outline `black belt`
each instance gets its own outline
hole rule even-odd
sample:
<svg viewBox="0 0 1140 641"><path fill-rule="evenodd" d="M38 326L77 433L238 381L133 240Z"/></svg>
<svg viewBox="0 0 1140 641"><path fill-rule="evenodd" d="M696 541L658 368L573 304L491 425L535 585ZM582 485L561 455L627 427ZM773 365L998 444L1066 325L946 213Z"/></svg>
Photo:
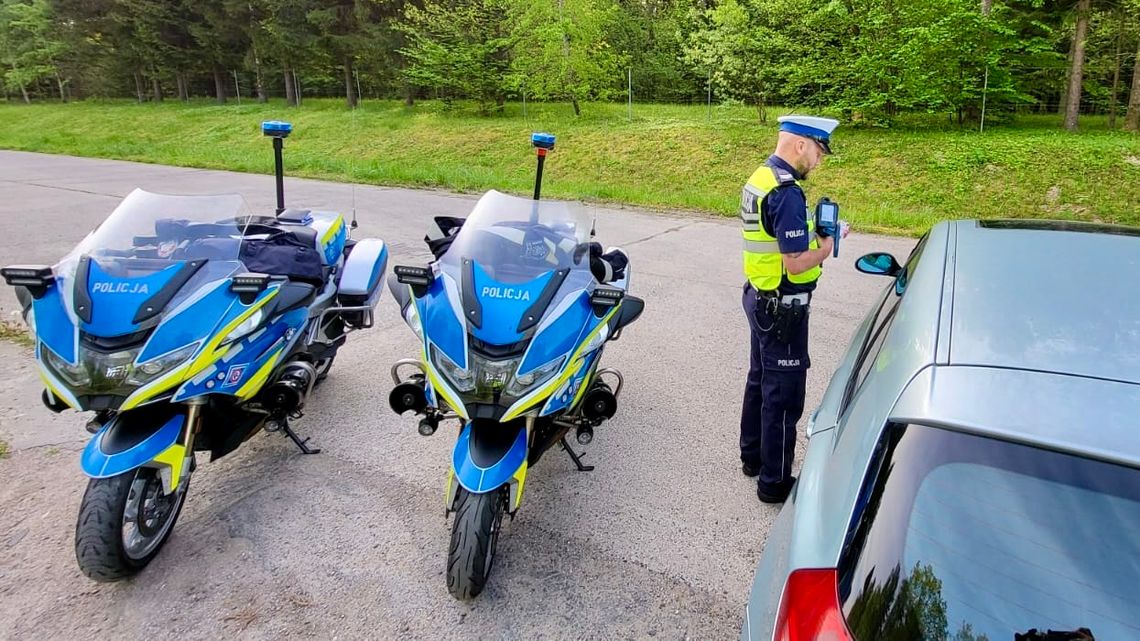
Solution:
<svg viewBox="0 0 1140 641"><path fill-rule="evenodd" d="M809 306L812 295L809 291L797 294L785 294L781 295L778 290L756 290L757 298L769 302L777 300L782 303L790 305L794 301L798 300L802 306Z"/></svg>

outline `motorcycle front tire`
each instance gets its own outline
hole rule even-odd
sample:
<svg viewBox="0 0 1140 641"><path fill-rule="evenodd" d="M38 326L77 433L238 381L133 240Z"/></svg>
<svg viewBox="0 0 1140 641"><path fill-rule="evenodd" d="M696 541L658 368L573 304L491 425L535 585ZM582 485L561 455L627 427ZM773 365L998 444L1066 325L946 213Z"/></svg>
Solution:
<svg viewBox="0 0 1140 641"><path fill-rule="evenodd" d="M456 598L462 600L473 599L484 590L492 568L507 501L507 493L505 488L482 494L472 493L459 486L456 496L456 508L447 563L447 584L449 592Z"/></svg>
<svg viewBox="0 0 1140 641"><path fill-rule="evenodd" d="M91 479L82 500L77 521L75 540L76 557L81 571L91 579L100 582L119 581L139 572L155 558L167 541L184 503L189 481L187 476L170 495L163 495L161 482L156 469L141 467L112 477Z"/></svg>

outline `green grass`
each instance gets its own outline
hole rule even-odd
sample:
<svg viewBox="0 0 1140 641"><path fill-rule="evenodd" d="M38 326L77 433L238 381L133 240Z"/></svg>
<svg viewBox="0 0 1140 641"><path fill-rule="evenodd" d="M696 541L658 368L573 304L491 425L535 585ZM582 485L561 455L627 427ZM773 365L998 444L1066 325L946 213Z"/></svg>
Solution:
<svg viewBox="0 0 1140 641"><path fill-rule="evenodd" d="M286 164L289 175L376 184L442 188L473 193L492 188L526 195L533 187L533 161L527 138L532 131L545 130L558 134L558 149L547 166L544 196L704 211L735 217L742 182L769 153L774 142L776 109L767 125L758 124L753 108L727 106L713 107L711 120L703 106L635 105L633 122L627 121L625 104L587 104L582 117L575 119L568 104L529 105L526 119L519 104L508 104L505 115L485 117L430 101L406 109L400 102L370 101L353 114L339 100L308 100L297 110L278 103L217 106L206 102L141 105L125 101L93 101L62 105L0 105L0 147L5 148L263 173L272 172L272 152L257 127L263 119L290 119L296 131L286 144ZM860 229L916 234L940 219L970 217L1040 217L1140 224L1140 135L1108 131L1102 118L1084 116L1080 134L1064 133L1055 117L1028 117L978 133L951 126L944 117L913 117L888 130L843 126L835 133L835 154L811 177L807 190L812 202L824 194L841 203L844 216Z"/></svg>

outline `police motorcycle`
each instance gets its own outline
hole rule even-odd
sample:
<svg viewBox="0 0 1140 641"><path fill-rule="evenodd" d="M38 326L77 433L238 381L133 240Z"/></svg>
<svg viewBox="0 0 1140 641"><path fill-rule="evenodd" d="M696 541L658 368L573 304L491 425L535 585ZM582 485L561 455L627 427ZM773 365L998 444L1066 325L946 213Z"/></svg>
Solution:
<svg viewBox="0 0 1140 641"><path fill-rule="evenodd" d="M446 418L461 422L446 482L445 506L448 514L454 513L446 573L449 592L458 599L471 599L483 591L490 573L504 514L514 517L520 506L528 471L551 446L561 445L580 471L590 471L566 439L572 430L579 445L592 442L594 428L615 415L623 380L617 369L598 369L603 347L642 313L644 301L628 294L629 270L612 283L601 285L591 270L592 224L581 211L564 202L540 201L543 161L556 140L551 134L536 134L531 138L539 157L533 201L492 191L484 194L446 242L446 248L429 267L395 265L388 283L404 319L421 341L421 357L397 362L392 369L391 408L400 415L410 410L421 416L418 433L429 437Z"/></svg>
<svg viewBox="0 0 1140 641"><path fill-rule="evenodd" d="M68 408L96 414L87 428L95 433L81 455L81 468L91 478L79 509L75 542L78 566L90 579L105 582L123 579L143 569L163 547L182 508L196 464L194 452L209 452L211 461L228 454L260 430L285 433L305 453L317 453L290 428L290 419L300 417L311 389L327 375L349 331L370 327L387 261L387 248L379 239L348 240L345 219L332 211L284 210L281 163L282 140L292 129L288 123L266 122L262 131L273 139L277 168L277 216L252 216L239 195L173 196L134 190L74 250L54 266L6 266L0 273L15 290L35 339L35 357L44 386L43 403L56 413Z"/></svg>

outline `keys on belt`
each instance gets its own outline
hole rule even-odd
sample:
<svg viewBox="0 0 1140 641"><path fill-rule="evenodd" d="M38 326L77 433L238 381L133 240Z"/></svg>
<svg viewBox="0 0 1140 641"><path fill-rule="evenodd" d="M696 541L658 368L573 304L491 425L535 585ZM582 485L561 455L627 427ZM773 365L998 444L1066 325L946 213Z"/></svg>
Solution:
<svg viewBox="0 0 1140 641"><path fill-rule="evenodd" d="M764 301L764 307L773 320L770 328L762 331L773 331L776 341L788 345L800 330L801 324L809 312L811 293L787 294L780 296L777 291L757 292L758 299Z"/></svg>

